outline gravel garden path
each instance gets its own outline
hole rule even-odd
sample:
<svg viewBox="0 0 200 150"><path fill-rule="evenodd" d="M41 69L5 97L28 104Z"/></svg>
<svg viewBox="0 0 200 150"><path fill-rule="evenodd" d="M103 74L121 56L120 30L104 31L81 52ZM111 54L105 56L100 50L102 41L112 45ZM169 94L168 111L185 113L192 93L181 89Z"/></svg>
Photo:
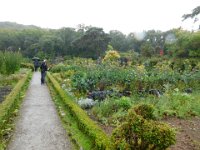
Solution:
<svg viewBox="0 0 200 150"><path fill-rule="evenodd" d="M69 150L73 148L70 142L69 138L66 133L62 126L57 113L54 105L50 96L48 88L46 85L41 85L40 80L40 72L34 72L33 76L23 104L20 111L20 114L16 122L16 128L13 136L8 146L8 150Z"/></svg>

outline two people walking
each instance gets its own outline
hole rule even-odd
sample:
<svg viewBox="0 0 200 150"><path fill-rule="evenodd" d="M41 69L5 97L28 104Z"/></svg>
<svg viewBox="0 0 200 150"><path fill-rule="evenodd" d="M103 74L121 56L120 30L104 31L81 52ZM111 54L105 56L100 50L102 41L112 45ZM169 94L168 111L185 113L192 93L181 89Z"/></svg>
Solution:
<svg viewBox="0 0 200 150"><path fill-rule="evenodd" d="M35 59L34 62L34 71L38 71L37 70L40 66L41 74L41 84L44 84L45 82L46 72L48 69L47 65L46 60L42 60L44 61L40 64L42 65L40 65L39 59Z"/></svg>

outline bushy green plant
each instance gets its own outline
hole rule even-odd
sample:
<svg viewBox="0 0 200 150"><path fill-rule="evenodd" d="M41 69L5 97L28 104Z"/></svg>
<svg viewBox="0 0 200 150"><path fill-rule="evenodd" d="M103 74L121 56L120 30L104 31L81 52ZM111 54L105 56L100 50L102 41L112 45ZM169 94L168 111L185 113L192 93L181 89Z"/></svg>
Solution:
<svg viewBox="0 0 200 150"><path fill-rule="evenodd" d="M63 63L59 63L59 64L54 66L51 68L51 72L59 72L66 71L66 67Z"/></svg>
<svg viewBox="0 0 200 150"><path fill-rule="evenodd" d="M136 149L134 150L153 149L165 149L170 146L170 145L175 144L175 133L174 129L169 126L169 125L151 120L147 120L145 119L141 116L136 114L134 108L129 111L129 112L127 116L126 121L124 122L118 127L113 131L111 139L114 149L119 150L117 149L124 150L129 150Z"/></svg>
<svg viewBox="0 0 200 150"><path fill-rule="evenodd" d="M105 100L99 103L99 105L96 105L93 109L94 114L96 114L99 118L112 116L112 115L120 110L121 111L127 111L130 107L131 109L132 104L131 99L127 97L117 98L113 97L115 98L108 98Z"/></svg>
<svg viewBox="0 0 200 150"><path fill-rule="evenodd" d="M107 50L105 57L103 59L104 62L109 61L117 61L118 58L119 60L120 56L120 55L117 51L113 50L109 50L108 52Z"/></svg>
<svg viewBox="0 0 200 150"><path fill-rule="evenodd" d="M155 117L153 113L155 109L153 106L154 105L146 104L139 104L139 105L134 107L134 112L135 110L136 114L142 116L143 118L148 120L149 119L155 119Z"/></svg>
<svg viewBox="0 0 200 150"><path fill-rule="evenodd" d="M116 102L118 109L122 109L127 111L127 110L131 108L132 104L131 99L128 97L122 97L118 99L117 98Z"/></svg>
<svg viewBox="0 0 200 150"><path fill-rule="evenodd" d="M84 94L87 90L88 84L86 81L86 73L79 71L77 72L73 75L71 79L72 81L72 85L75 89L76 90L77 90L82 93L84 92Z"/></svg>

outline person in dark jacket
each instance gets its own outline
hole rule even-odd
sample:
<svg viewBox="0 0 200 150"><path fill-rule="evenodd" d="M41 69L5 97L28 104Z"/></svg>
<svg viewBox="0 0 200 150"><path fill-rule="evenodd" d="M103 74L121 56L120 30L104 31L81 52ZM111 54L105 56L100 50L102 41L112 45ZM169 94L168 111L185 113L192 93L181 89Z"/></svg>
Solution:
<svg viewBox="0 0 200 150"><path fill-rule="evenodd" d="M34 71L38 71L36 70L38 69L40 65L39 64L39 60L35 59L37 60L34 60Z"/></svg>
<svg viewBox="0 0 200 150"><path fill-rule="evenodd" d="M46 72L48 68L47 67L46 60L44 60L41 65L40 67L41 71L41 84L44 84L45 82L45 80Z"/></svg>

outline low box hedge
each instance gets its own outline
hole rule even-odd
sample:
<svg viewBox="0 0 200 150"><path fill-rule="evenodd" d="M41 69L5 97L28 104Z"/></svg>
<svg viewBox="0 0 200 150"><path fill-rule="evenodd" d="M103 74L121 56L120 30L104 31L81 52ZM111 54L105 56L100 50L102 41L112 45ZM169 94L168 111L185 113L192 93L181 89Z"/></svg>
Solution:
<svg viewBox="0 0 200 150"><path fill-rule="evenodd" d="M28 71L26 75L20 80L18 82L14 88L11 92L0 105L0 149L4 149L6 145L5 145L9 140L9 133L12 131L13 127L12 123L13 121L13 116L15 116L17 112L17 110L21 103L22 98L22 94L27 88L27 84L30 79L31 75L31 71Z"/></svg>
<svg viewBox="0 0 200 150"><path fill-rule="evenodd" d="M94 143L94 149L103 150L113 149L111 147L110 139L94 121L89 118L85 111L80 108L72 99L60 86L59 84L53 77L49 72L47 75L55 90L59 95L62 99L66 105L70 112L76 119L78 123L79 129L89 136Z"/></svg>
<svg viewBox="0 0 200 150"><path fill-rule="evenodd" d="M21 68L25 68L30 69L33 71L34 71L34 65L31 63L21 63L20 66Z"/></svg>

